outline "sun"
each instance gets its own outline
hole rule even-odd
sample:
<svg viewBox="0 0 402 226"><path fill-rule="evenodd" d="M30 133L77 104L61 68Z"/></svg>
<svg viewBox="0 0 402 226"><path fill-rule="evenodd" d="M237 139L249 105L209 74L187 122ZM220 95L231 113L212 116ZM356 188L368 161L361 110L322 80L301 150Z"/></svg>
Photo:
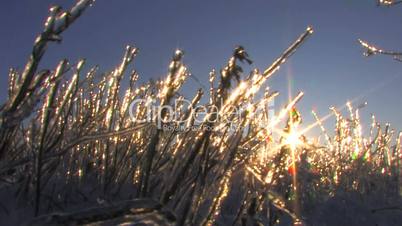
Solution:
<svg viewBox="0 0 402 226"><path fill-rule="evenodd" d="M286 135L285 144L291 146L289 147L293 150L297 149L295 148L302 143L300 139L301 134L298 132L296 127L293 127L290 131L290 133Z"/></svg>

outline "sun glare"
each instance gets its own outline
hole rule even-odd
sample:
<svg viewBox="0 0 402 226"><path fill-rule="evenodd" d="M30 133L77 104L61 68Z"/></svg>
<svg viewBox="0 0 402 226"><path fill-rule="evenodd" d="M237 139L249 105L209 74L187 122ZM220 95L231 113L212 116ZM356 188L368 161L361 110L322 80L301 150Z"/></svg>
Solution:
<svg viewBox="0 0 402 226"><path fill-rule="evenodd" d="M286 140L286 144L290 146L292 150L295 150L297 146L301 144L300 135L297 130L294 129L287 135Z"/></svg>

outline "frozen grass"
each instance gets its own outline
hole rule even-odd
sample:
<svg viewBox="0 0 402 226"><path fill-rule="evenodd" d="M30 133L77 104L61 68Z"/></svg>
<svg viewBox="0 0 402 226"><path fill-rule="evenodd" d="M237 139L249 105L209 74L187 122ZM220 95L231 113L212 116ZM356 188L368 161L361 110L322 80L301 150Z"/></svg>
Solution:
<svg viewBox="0 0 402 226"><path fill-rule="evenodd" d="M135 47L128 46L120 63L112 72L99 73L96 67L83 73L84 60L71 64L66 60L61 61L55 70L38 70L38 65L49 43L61 40L61 35L93 2L89 0L81 0L69 11L63 11L58 7L52 8L44 30L36 40L30 57L23 71L10 70L9 97L0 109L0 193L2 197L0 206L3 222L21 223L20 214L31 216L58 211L68 211L95 205L103 205L120 200L148 197L158 200L167 209L175 213L179 225L251 224L260 222L266 225L309 223L319 225L324 221L337 216L346 219L347 215L367 211L360 215L367 220L374 214L370 206L384 212L398 210L393 204L400 200L400 135L395 135L388 125L382 127L374 119L368 137L363 137L359 117L359 110L348 104L349 115L343 115L336 109L332 109L337 120L334 135L328 134L317 115L316 126L320 126L326 139L324 144L317 144L296 130L301 118L294 105L304 96L301 91L273 120L267 116L267 110L257 111L259 105L266 105L279 94L266 89L260 99L256 95L264 84L313 32L310 27L262 73L256 70L243 77L241 66L243 62L252 63L242 47L238 47L218 76L214 70L210 75L210 90L198 90L192 98L192 106L198 105L205 92L209 92L209 102L202 105L209 110L200 124L188 119L187 126L196 126L200 129L185 131L163 130L151 122L137 123L146 118L146 102L135 107L133 118L129 114L130 102L140 99L153 100L160 106L171 105L175 100L184 98L178 92L190 75L183 61L183 53L179 50L174 53L166 78L137 85L138 74L128 68L138 52ZM344 213L331 210L331 203L342 208L343 200L366 207ZM193 108L180 106L174 111L182 120L198 113ZM246 111L234 119L232 106L243 106ZM122 76L129 76L129 87L125 90L121 89ZM235 129L229 127L225 121L232 121ZM169 113L162 110L161 118L167 117ZM287 119L286 128L278 128ZM274 133L280 134L280 139L275 139Z"/></svg>

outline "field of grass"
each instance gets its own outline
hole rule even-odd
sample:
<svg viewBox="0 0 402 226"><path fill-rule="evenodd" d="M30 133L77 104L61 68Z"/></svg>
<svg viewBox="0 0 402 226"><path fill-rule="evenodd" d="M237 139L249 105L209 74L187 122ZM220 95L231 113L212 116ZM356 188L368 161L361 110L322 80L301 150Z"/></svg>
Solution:
<svg viewBox="0 0 402 226"><path fill-rule="evenodd" d="M94 206L108 205L117 201L144 198L154 199L174 215L179 225L400 225L402 219L401 184L401 160L400 135L387 125L381 125L374 117L367 136L362 132L359 112L360 106L345 105L346 115L339 109L331 108L337 122L330 131L322 126L322 119L313 111L317 123L301 128L302 115L297 111L297 103L304 96L302 91L274 116L268 114L268 105L280 93L264 88L275 73L314 32L310 26L266 69L243 73L242 64L253 64L243 47L237 47L222 70L210 72L210 88L197 90L192 96L184 97L179 93L183 85L192 76L181 50L174 52L165 78L141 84L137 82L139 75L130 66L138 53L137 47L127 46L120 64L109 72L99 72L97 67L84 71L85 60L75 62L61 61L54 70L39 69L39 64L48 47L61 40L61 35L92 4L92 0L80 0L70 11L63 11L58 6L51 9L43 31L35 41L29 60L21 72L10 68L7 100L0 109L0 224L11 225L28 221L35 216L56 212L67 212ZM321 128L323 141L303 135L308 129L315 126ZM123 77L129 77L129 85L122 85ZM148 114L151 107L159 109L155 114Z"/></svg>

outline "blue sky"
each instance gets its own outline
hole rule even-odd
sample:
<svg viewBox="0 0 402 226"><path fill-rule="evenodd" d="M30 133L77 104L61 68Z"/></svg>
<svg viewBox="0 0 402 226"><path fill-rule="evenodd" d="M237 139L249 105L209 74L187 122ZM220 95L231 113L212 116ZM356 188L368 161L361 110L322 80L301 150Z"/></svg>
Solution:
<svg viewBox="0 0 402 226"><path fill-rule="evenodd" d="M209 71L214 68L218 70L223 67L235 46L240 44L244 46L255 62L253 66L263 70L309 25L314 27L314 35L268 83L272 89L280 91L281 95L276 102L280 107L288 99L287 88L290 80L292 92L305 91L305 96L298 105L306 123L313 121L310 111L313 107L321 115L329 113L328 107L342 105L348 100L360 97L356 104L367 101L368 105L362 113L366 122L371 113L375 113L381 122L390 122L397 129L402 128L402 88L402 64L382 56L366 58L362 56L362 49L357 42L358 37L365 39L387 49L402 50L402 5L391 8L377 7L374 0L341 0L333 1L311 0L247 0L205 0L201 1L191 0L99 0L63 35L63 43L50 45L40 68L53 68L59 60L66 58L75 63L80 58L86 58L89 65L99 64L101 71L111 70L120 61L125 45L130 44L140 47L140 52L133 65L145 81L151 78L161 78L166 72L169 61L174 49L181 48L186 52L185 60L191 71L199 80L207 85ZM2 30L0 46L0 100L4 101L6 97L8 68L12 67L23 68L36 36L43 28L43 24L52 3L68 8L76 1L46 0L35 1L29 0L2 1L0 11L0 26ZM200 85L190 79L183 92L191 94Z"/></svg>

